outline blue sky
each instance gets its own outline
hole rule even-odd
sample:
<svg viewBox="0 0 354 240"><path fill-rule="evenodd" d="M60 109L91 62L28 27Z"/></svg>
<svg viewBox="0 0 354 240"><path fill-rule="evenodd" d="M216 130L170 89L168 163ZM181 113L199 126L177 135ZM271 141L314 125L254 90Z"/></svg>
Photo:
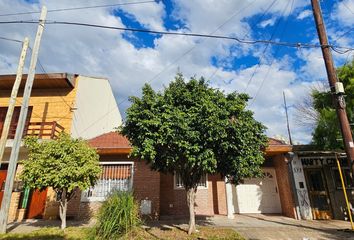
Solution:
<svg viewBox="0 0 354 240"><path fill-rule="evenodd" d="M193 38L189 37L160 35L85 28L74 26L47 25L43 37L40 53L40 61L47 72L69 72L93 76L104 76L109 78L122 115L129 106L128 96L141 94L140 90L144 83L148 82L156 89L161 89L172 80L177 71L181 71L186 78L203 76L210 81L211 85L227 92L247 92L251 97L249 108L254 111L256 119L263 122L268 128L267 134L271 137L276 135L287 136L282 92L285 91L289 105L290 122L295 141L305 143L311 140L311 127L299 125L294 106L304 101L312 87L321 86L326 82L326 74L320 50L316 49L283 47L260 44L250 45L228 40ZM231 36L242 38L307 43L318 43L317 33L315 28L309 0L181 0L169 1L165 0L139 4L72 11L48 12L47 20L53 20L81 22L122 27L141 28L153 30L187 32ZM354 0L343 0L339 1L320 1L331 44L352 47L354 42L353 32L345 33L354 25ZM43 4L49 9L53 9L132 2L132 0L119 1L113 0L86 1L82 0L45 1L4 0L0 2L0 14L16 12L38 11ZM17 44L0 41L0 74L14 73L20 48ZM33 41L36 29L36 25L0 25L1 36L20 39L29 36ZM0 17L0 21L38 19L39 14ZM334 54L335 64L340 66L353 57L353 52L344 55Z"/></svg>

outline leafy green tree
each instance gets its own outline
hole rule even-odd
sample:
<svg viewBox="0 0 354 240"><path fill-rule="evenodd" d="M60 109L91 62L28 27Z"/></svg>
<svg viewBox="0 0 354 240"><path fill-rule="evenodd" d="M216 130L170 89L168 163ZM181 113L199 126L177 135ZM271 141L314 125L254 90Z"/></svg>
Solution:
<svg viewBox="0 0 354 240"><path fill-rule="evenodd" d="M315 109L318 113L318 115L315 128L313 132L313 143L321 149L331 150L335 150L344 149L339 123L334 106L332 100L330 91L323 92L323 91L314 90L312 92L313 104ZM345 93L346 109L348 117L350 123L354 123L354 59L352 62L337 69L337 74L338 78L343 84L345 89Z"/></svg>
<svg viewBox="0 0 354 240"><path fill-rule="evenodd" d="M266 145L268 139L264 133L266 127L255 120L252 112L246 109L246 105L249 98L246 94L231 93L226 95L221 91L209 87L202 77L198 80L193 78L187 83L181 74L177 74L174 81L161 92L155 92L147 83L142 90L142 98L131 97L132 106L127 110L127 116L125 125L122 129L122 133L130 140L133 146L133 155L148 161L152 169L160 172L180 175L187 194L187 203L189 207L190 220L189 225L189 234L195 231L195 214L194 209L197 186L203 175L208 174L220 173L233 183L237 183L244 178L261 175L261 165L264 160L262 150Z"/></svg>
<svg viewBox="0 0 354 240"><path fill-rule="evenodd" d="M99 157L95 150L88 145L85 141L78 139L73 139L67 134L61 134L58 139L51 141L38 141L38 139L31 137L25 139L25 144L29 152L28 159L23 161L24 168L20 176L25 185L31 188L35 188L41 190L52 187L57 194L57 198L60 204L59 209L60 217L62 222L61 227L63 230L66 226L66 220L67 204L74 195L77 189L84 190L94 185L101 171L99 164Z"/></svg>

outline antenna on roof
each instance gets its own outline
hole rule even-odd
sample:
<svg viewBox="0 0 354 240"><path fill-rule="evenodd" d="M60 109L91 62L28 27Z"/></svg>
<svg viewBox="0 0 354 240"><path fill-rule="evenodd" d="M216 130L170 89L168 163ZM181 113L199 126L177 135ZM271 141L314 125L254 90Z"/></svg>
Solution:
<svg viewBox="0 0 354 240"><path fill-rule="evenodd" d="M288 113L287 105L286 100L285 91L283 91L283 95L284 105L286 116L287 127L289 140L290 145L293 145L291 135L289 122Z"/></svg>

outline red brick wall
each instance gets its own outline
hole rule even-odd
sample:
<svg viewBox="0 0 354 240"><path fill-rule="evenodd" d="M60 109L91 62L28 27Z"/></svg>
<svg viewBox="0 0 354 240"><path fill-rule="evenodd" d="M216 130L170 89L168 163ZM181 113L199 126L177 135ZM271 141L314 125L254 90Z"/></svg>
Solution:
<svg viewBox="0 0 354 240"><path fill-rule="evenodd" d="M278 155L273 157L273 161L274 163L279 191L279 193L283 215L293 218L297 217L296 216L295 213L295 206L291 189L291 184L290 184L288 168L286 161L285 162L286 159L284 155Z"/></svg>
<svg viewBox="0 0 354 240"><path fill-rule="evenodd" d="M160 172L152 171L145 161L138 160L134 162L134 169L133 184L134 194L138 201L145 200L150 200L152 204L152 211L151 218L156 219L159 217L160 213Z"/></svg>
<svg viewBox="0 0 354 240"><path fill-rule="evenodd" d="M68 218L72 217L76 218L79 210L81 199L81 192L80 190L76 190L75 194L72 199L68 202L67 212L67 216Z"/></svg>
<svg viewBox="0 0 354 240"><path fill-rule="evenodd" d="M227 215L226 195L226 191L224 179L219 175L212 175L208 177L209 191L209 193L212 197L213 208L214 214Z"/></svg>
<svg viewBox="0 0 354 240"><path fill-rule="evenodd" d="M197 215L203 215L210 216L216 214L227 214L226 203L225 188L225 184L222 178L218 175L209 175L208 178L208 188L206 189L200 188L197 190L195 210ZM161 195L160 199L161 201L161 208L160 206L161 215L168 215L185 216L189 215L186 198L186 194L185 190L179 189L174 189L174 179L173 175L169 174L161 174L161 183L160 181Z"/></svg>
<svg viewBox="0 0 354 240"><path fill-rule="evenodd" d="M186 200L186 194L184 190L174 189L174 180L172 175L161 174L150 170L149 166L144 161L134 160L134 169L133 184L134 194L139 202L142 200L151 200L152 204L152 211L151 218L155 219L162 215L167 215L188 216L188 210ZM210 216L216 214L226 215L227 213L225 185L224 180L218 175L208 175L208 189L198 189L196 199L196 213L199 215L203 215ZM72 216L76 218L85 219L92 217L99 207L101 203L97 202L90 202L80 203L80 193L77 193L75 198L70 201L68 205L68 216ZM101 161L132 161L123 156L101 156Z"/></svg>
<svg viewBox="0 0 354 240"><path fill-rule="evenodd" d="M151 170L145 161L136 160L128 159L127 156L115 155L108 155L106 156L101 156L99 161L108 161L112 162L127 161L134 161L134 167L133 186L134 194L140 205L140 200L151 200L152 204L152 211L151 218L155 219L159 217L160 211L160 173ZM99 202L81 202L81 193L77 192L76 196L68 203L68 211L66 215L81 219L86 219L92 217L97 211L102 204Z"/></svg>

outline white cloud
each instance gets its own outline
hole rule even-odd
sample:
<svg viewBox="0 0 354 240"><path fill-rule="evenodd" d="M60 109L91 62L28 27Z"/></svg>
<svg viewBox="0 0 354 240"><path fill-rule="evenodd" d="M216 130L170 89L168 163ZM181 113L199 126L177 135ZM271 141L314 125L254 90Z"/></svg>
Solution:
<svg viewBox="0 0 354 240"><path fill-rule="evenodd" d="M273 26L276 20L276 18L272 18L265 20L260 23L259 26L263 28L267 27L268 26Z"/></svg>
<svg viewBox="0 0 354 240"><path fill-rule="evenodd" d="M288 106L292 106L305 97L308 93L308 89L315 83L311 82L304 82L298 81L295 71L287 69L287 59L275 62L271 65L267 64L261 64L258 68L254 66L235 72L226 72L219 70L215 75L213 82L213 86L217 87L227 92L231 92L235 90L243 93L253 74L255 74L247 89L247 93L253 97L258 93L257 97L249 101L251 110L255 112L255 118L265 124L268 128L267 132L268 136L272 136L279 135L288 136L287 133L285 113L283 103L283 91L286 92ZM289 115L291 128L294 134L293 139L298 142L307 143L311 138L311 132L303 127L298 125L293 117L295 113L293 108L289 107ZM226 79L231 80L230 83L222 81Z"/></svg>
<svg viewBox="0 0 354 240"><path fill-rule="evenodd" d="M125 39L119 31L56 25L46 25L40 51L40 59L47 72L69 72L94 76L105 76L109 78L121 110L125 109L129 104L126 100L129 95L139 95L142 85L149 80L155 89L160 89L173 78L178 69L183 72L187 78L196 74L210 80L213 85L230 92L235 90L243 91L255 69L258 69L248 88L248 92L251 96L255 95L263 81L263 85L251 109L255 111L256 118L267 125L269 137L280 133L286 136L285 117L282 105L282 90L286 89L289 94L289 104L293 103L296 98L303 96L303 90L307 85L296 80L296 72L290 68L291 58L276 60L270 67L268 63L273 60L272 50L267 51L266 56L259 67L253 66L245 66L241 69L235 70L227 70L213 66L209 61L213 56L225 62L225 66L232 66L234 58L250 55L259 58L262 51L259 46L241 45L231 41L210 40L166 35L154 40L154 47L148 47L136 48L132 43ZM223 35L252 36L253 32L246 19L263 13L270 3L266 0L255 1L251 0L226 1L216 0L198 0L194 1L180 0L174 2L175 9L172 16L184 22L187 28L178 30L205 33L216 32ZM124 27L122 20L118 17L112 15L112 9L98 8L100 9L48 13L48 20L60 20L84 22ZM121 10L128 14L145 27L158 30L164 29L163 19L166 13L162 0L155 3L122 7ZM0 74L15 72L20 46L12 43L0 42ZM30 36L32 45L36 30L36 25L1 25L2 36L21 39L25 36ZM34 5L18 0L2 0L0 4L1 12L21 12L37 10L42 3ZM320 62L313 57L319 55L310 51L305 51L303 58L308 65L302 69L302 73L317 75L315 71L322 71ZM81 2L63 1L45 1L49 9L61 8L85 5ZM286 5L287 1L278 1L270 10L271 18L280 16ZM302 129L297 129L295 139L300 140L308 139L310 133ZM294 9L300 9L306 5L306 0L295 1ZM9 19L25 19L38 18L38 13L31 16L14 16ZM103 3L91 1L91 5L98 5Z"/></svg>
<svg viewBox="0 0 354 240"><path fill-rule="evenodd" d="M142 4L128 5L122 7L123 10L134 16L135 20L137 21L146 27L147 27L154 30L164 30L162 17L163 18L165 14L163 2L159 1L160 2Z"/></svg>
<svg viewBox="0 0 354 240"><path fill-rule="evenodd" d="M352 27L354 23L354 16L353 18L354 12L354 0L345 0L341 1L338 1L334 6L334 10L332 14L332 19L336 19L337 20L341 23L346 26Z"/></svg>
<svg viewBox="0 0 354 240"><path fill-rule="evenodd" d="M302 20L308 17L312 16L312 11L307 9L299 13L299 15L297 17L298 20Z"/></svg>
<svg viewBox="0 0 354 240"><path fill-rule="evenodd" d="M297 53L298 57L307 63L302 67L301 66L301 71L303 74L304 79L302 80L309 81L317 81L325 78L326 76L326 71L322 54L320 49L299 49Z"/></svg>

